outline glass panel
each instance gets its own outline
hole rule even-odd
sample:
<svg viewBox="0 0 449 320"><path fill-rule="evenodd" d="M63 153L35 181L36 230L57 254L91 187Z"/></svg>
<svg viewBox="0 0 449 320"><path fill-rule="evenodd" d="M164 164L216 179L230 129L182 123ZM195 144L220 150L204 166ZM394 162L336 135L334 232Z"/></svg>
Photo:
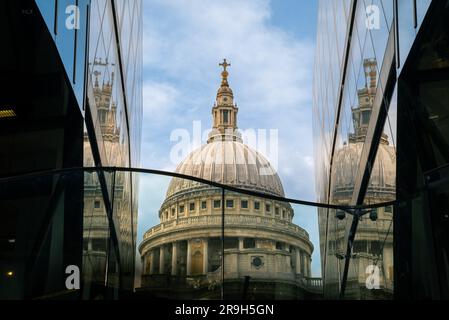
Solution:
<svg viewBox="0 0 449 320"><path fill-rule="evenodd" d="M53 298L67 292L64 287L67 274L62 271L68 266L77 266L80 271L81 290L71 292L70 297L88 299L114 299L136 288L138 296L174 299L319 299L323 292L321 267L324 271L325 298L337 298L344 281L345 259L349 233L356 211L345 208L319 210L319 224L311 222L317 215L317 208L286 202L268 195L226 191L222 202L222 189L191 180L159 175L86 169L62 174L34 175L0 180L0 209L7 214L1 228L2 238L8 241L1 246L3 280L0 289L1 297L10 299L25 298ZM393 291L393 228L392 221L395 207L389 206L361 210L350 259L344 299L363 299L390 298ZM138 224L134 211L130 206L132 196L127 186L131 179L139 181L139 208ZM220 204L233 202L234 206L202 208L199 203L209 204L215 200L220 200ZM325 226L326 235L319 246L318 235ZM370 272L378 275L373 285L367 280ZM237 205L247 200L248 209ZM20 223L25 219L33 219L32 223ZM113 190L113 200L109 196L108 189ZM275 210L266 211L267 203ZM255 202L261 204L258 211L254 206ZM224 229L222 217L223 208L225 212ZM183 215L178 209L184 205ZM106 186L107 181L112 181L112 186Z"/></svg>
<svg viewBox="0 0 449 320"><path fill-rule="evenodd" d="M87 21L89 0L36 0L36 3L51 35L56 44L60 57L62 60L67 76L71 83L80 109L83 109L84 99L85 48L87 41L86 37L88 25Z"/></svg>
<svg viewBox="0 0 449 320"><path fill-rule="evenodd" d="M140 187L138 229L137 236L138 254L141 258L137 260L136 269L136 286L141 294L148 294L154 297L163 297L173 299L220 299L222 271L221 266L222 253L221 229L221 189L193 181L184 179L145 174L139 174ZM219 201L220 207L211 206L210 203ZM199 203L206 203L206 207L200 207Z"/></svg>
<svg viewBox="0 0 449 320"><path fill-rule="evenodd" d="M396 198L396 147L395 143L396 139L396 114L397 110L396 106L397 98L397 90L395 89L393 93L383 131L374 162L370 169L371 173L368 187L364 202L367 205L378 203L394 201Z"/></svg>
<svg viewBox="0 0 449 320"><path fill-rule="evenodd" d="M358 210L333 210L321 209L322 215L328 210L327 229L324 246L322 261L324 272L323 276L324 286L324 297L328 299L337 299L341 297L348 300L357 299L393 299L393 210L392 206ZM358 220L352 247L349 253L348 268L345 272L346 265L349 236L353 231L353 222ZM340 297L341 291L344 286L344 294Z"/></svg>
<svg viewBox="0 0 449 320"><path fill-rule="evenodd" d="M0 248L0 268L1 274L0 299L12 299L59 298L63 295L75 299L79 298L79 291L73 291L68 294L65 284L65 271L67 266L75 266L79 272L82 266L83 234L82 224L83 192L83 172L73 172L72 173L56 174L26 175L14 178L4 178L0 180L0 212L2 212L2 222L0 226L0 238L2 242Z"/></svg>
<svg viewBox="0 0 449 320"><path fill-rule="evenodd" d="M36 4L38 7L42 16L44 19L47 25L47 27L53 38L54 38L55 20L55 13L56 5L55 7L56 0L35 0Z"/></svg>
<svg viewBox="0 0 449 320"><path fill-rule="evenodd" d="M380 207L362 211L359 221L351 253L344 299L380 299L384 300L393 298L393 218L392 213L386 212L385 207Z"/></svg>
<svg viewBox="0 0 449 320"><path fill-rule="evenodd" d="M405 63L420 27L426 13L432 1L430 0L418 0L416 1L398 1L398 10L399 52L401 64L400 70ZM414 2L416 3L416 22L417 24L415 29Z"/></svg>
<svg viewBox="0 0 449 320"><path fill-rule="evenodd" d="M121 287L133 289L134 285L134 267L135 245L135 235L133 221L138 217L134 215L132 210L131 183L131 173L127 172L115 172L114 180L114 191L112 200L113 210L113 217L119 245L120 259Z"/></svg>
<svg viewBox="0 0 449 320"><path fill-rule="evenodd" d="M257 210L251 205L245 211L240 208L225 208L225 223L224 298L232 300L243 299L255 300L268 299L305 299L321 296L322 290L320 273L318 235L317 225L315 225L316 230L312 230L315 243L311 242L309 235L299 224L305 223L311 219L304 219L304 215L317 216L316 208L289 204L291 203L229 191L225 191L226 203L231 199L235 202L247 201L251 203L259 203L262 210ZM312 254L316 257L315 269L313 273L311 268ZM279 212L285 212L283 217ZM315 246L317 251L313 254Z"/></svg>
<svg viewBox="0 0 449 320"><path fill-rule="evenodd" d="M344 210L340 210L321 208L318 209L320 234L321 262L323 272L322 276L323 280L323 294L325 299L336 299L339 295L341 284L341 280L344 263L345 249L346 249L344 240L345 228L345 223L343 223L339 220L347 216Z"/></svg>
<svg viewBox="0 0 449 320"><path fill-rule="evenodd" d="M107 270L109 254L112 248L110 246L110 227L107 215L107 207L104 202L101 185L98 176L97 172L85 172L84 177L84 195L83 224L83 299L96 298L104 298L105 293L103 288L106 283L112 283L112 277L108 277L108 270Z"/></svg>
<svg viewBox="0 0 449 320"><path fill-rule="evenodd" d="M449 74L447 70L449 66L449 42L441 40L449 37L447 22L449 18L449 8L446 1L433 1L429 13L431 14L422 26L420 38L415 41L415 50L411 52L400 76L398 88L398 142L397 163L397 197L401 200L395 220L395 232L398 263L396 273L402 276L396 292L399 298L432 299L447 299L449 290L448 264L449 250L447 215L445 210L448 206L449 197L447 180L449 161L449 120L449 90ZM414 287L419 282L419 291Z"/></svg>
<svg viewBox="0 0 449 320"><path fill-rule="evenodd" d="M392 30L393 8L393 1L371 0L365 0L365 8L369 9L369 6L371 6L372 10L371 12L376 15L374 23L372 27L368 28L368 37L367 42L372 46L373 50L373 57L375 57L378 64L378 70L380 71L389 36L390 31Z"/></svg>

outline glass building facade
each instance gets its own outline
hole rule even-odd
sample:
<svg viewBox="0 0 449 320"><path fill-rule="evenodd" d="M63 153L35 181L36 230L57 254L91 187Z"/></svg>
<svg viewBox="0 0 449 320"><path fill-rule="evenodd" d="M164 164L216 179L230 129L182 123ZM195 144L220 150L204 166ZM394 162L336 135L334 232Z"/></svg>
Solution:
<svg viewBox="0 0 449 320"><path fill-rule="evenodd" d="M117 297L119 293L134 289L134 262L136 238L138 179L126 172L92 171L80 170L70 175L56 173L67 168L98 167L139 167L142 107L142 0L44 0L8 1L0 3L1 31L3 42L0 58L0 136L1 162L0 177L4 179L46 171L48 175L2 183L0 201L3 222L0 227L0 298L17 299L67 296L76 298ZM82 290L68 291L65 282L67 266L76 266L80 270Z"/></svg>
<svg viewBox="0 0 449 320"><path fill-rule="evenodd" d="M318 202L330 204L355 206L353 210L319 209L320 244L324 294L328 298L362 299L415 298L448 298L447 218L441 211L447 201L447 172L444 168L448 163L446 121L448 98L448 30L443 26L448 17L449 1L346 0L342 1L320 0L319 5L314 84L314 137L316 168L316 181ZM357 210L359 205L371 205L377 209Z"/></svg>

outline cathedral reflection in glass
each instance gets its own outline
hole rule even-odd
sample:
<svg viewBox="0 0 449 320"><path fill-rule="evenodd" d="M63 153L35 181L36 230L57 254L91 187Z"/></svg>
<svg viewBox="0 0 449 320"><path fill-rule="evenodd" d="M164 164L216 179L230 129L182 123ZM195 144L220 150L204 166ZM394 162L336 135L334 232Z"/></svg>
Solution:
<svg viewBox="0 0 449 320"><path fill-rule="evenodd" d="M101 1L97 0L47 0L19 1L7 0L0 3L1 36L3 40L2 53L0 60L0 148L2 165L0 171L0 209L3 218L0 227L0 298L15 299L46 298L116 298L121 293L134 290L134 267L136 248L137 199L138 179L127 172L111 172L103 170L83 171L82 167L139 167L142 108L142 0ZM76 266L80 271L81 290L68 291L65 285L65 271L68 266Z"/></svg>
<svg viewBox="0 0 449 320"><path fill-rule="evenodd" d="M318 25L314 85L314 135L317 195L319 202L331 204L366 205L378 208L363 211L319 209L320 247L324 294L325 298L366 299L411 298L447 298L447 226L436 223L436 218L447 200L439 189L439 204L425 195L435 193L424 184L426 173L449 163L449 158L441 158L439 154L447 152L447 144L433 144L433 139L441 141L448 137L442 126L448 109L441 107L449 97L441 92L448 89L447 76L441 73L447 66L448 56L447 28L443 27L443 21L448 18L448 1L341 1L319 0ZM423 111L418 119L415 112L421 108L433 109ZM411 101L420 102L420 107L412 106ZM418 256L426 256L425 262ZM421 135L428 137L424 142Z"/></svg>

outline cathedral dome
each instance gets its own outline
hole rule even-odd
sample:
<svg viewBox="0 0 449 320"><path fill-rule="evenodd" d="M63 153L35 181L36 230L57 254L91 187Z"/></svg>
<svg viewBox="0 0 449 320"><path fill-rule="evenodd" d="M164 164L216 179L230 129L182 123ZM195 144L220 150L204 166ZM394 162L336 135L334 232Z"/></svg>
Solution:
<svg viewBox="0 0 449 320"><path fill-rule="evenodd" d="M193 176L212 181L233 186L280 196L284 196L284 191L279 177L265 157L261 154L239 141L216 141L216 140L202 146L188 155L186 159L180 163L176 170L177 173ZM197 182L185 179L173 178L169 186L167 193L167 198L176 193L201 186Z"/></svg>
<svg viewBox="0 0 449 320"><path fill-rule="evenodd" d="M192 151L178 166L174 172L187 176L186 180L175 176L171 179L166 195L158 212L160 223L147 230L139 247L142 259L142 286L158 290L162 289L165 297L171 290L179 290L175 284L182 284L182 295L187 294L186 288L194 286L193 294L199 298L214 299L219 298L219 284L224 274L231 283L240 283L243 276L250 277L263 287L279 283L292 287L286 291L297 293L304 285L304 277L309 277L313 246L306 231L293 222L294 210L289 202L270 199L265 196L256 196L235 192L222 193L221 188L193 181L187 177L193 177L242 189L283 197L284 191L279 176L264 156L244 143L237 127L237 106L227 80L228 76L227 67L231 65L225 60L220 64L223 68L221 85L211 111L213 122L206 144ZM222 235L226 224L226 236Z"/></svg>
<svg viewBox="0 0 449 320"><path fill-rule="evenodd" d="M360 160L367 135L375 95L377 91L377 63L375 59L364 59L365 77L365 87L357 91L358 99L358 106L351 108L354 131L348 135L348 142L336 151L333 161L332 176L332 189L333 197L339 199L350 199L352 194L358 172ZM389 145L389 139L387 135L382 132L379 145L374 163L371 168L371 172L370 179L367 191L367 198L373 197L387 201L395 198L396 158L395 148Z"/></svg>
<svg viewBox="0 0 449 320"><path fill-rule="evenodd" d="M211 181L279 196L284 196L284 191L279 176L264 156L243 143L237 127L237 117L238 109L234 101L233 94L227 79L229 74L226 68L231 65L225 60L220 64L224 69L221 74L222 79L212 111L213 122L207 143L191 153L177 167L175 172ZM186 179L173 178L167 192L167 199L176 193L198 188L202 184Z"/></svg>

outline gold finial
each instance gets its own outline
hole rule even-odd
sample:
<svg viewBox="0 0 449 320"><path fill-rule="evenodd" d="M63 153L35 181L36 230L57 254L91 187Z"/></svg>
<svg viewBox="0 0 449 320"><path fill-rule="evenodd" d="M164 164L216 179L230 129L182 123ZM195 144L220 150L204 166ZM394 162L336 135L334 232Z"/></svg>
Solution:
<svg viewBox="0 0 449 320"><path fill-rule="evenodd" d="M231 64L227 63L226 59L223 59L223 63L219 63L219 66L222 66L224 70L223 71L223 72L227 72L226 68L229 66L231 66Z"/></svg>
<svg viewBox="0 0 449 320"><path fill-rule="evenodd" d="M221 74L222 76L222 81L221 86L228 86L227 77L228 77L228 73L226 68L231 65L231 64L226 61L226 59L223 59L223 63L218 63L220 64L218 65L223 67L223 70Z"/></svg>

